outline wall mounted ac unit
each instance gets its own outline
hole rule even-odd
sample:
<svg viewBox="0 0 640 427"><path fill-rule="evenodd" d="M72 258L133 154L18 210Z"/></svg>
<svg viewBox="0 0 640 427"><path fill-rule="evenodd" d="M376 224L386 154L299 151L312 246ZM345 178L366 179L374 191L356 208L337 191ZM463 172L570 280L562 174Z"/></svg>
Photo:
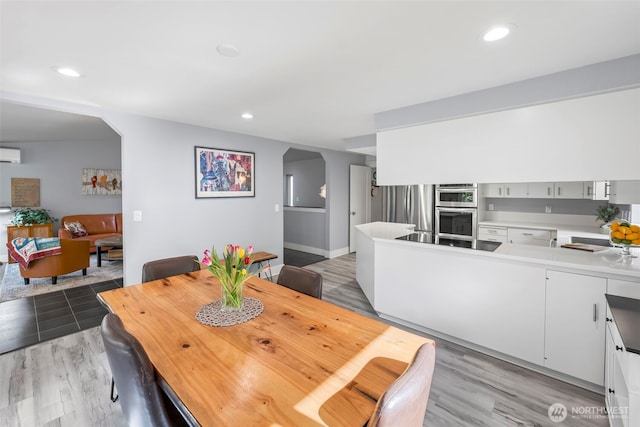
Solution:
<svg viewBox="0 0 640 427"><path fill-rule="evenodd" d="M21 153L20 149L10 148L0 148L0 162L11 163L21 163Z"/></svg>

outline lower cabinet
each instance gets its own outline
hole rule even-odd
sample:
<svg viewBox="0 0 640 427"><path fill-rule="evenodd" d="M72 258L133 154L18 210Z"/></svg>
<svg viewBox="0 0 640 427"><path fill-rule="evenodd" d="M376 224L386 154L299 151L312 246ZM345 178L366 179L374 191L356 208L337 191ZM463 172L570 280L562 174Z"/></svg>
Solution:
<svg viewBox="0 0 640 427"><path fill-rule="evenodd" d="M611 427L630 427L640 425L640 396L638 380L640 373L640 355L626 351L614 320L608 312L607 316L605 368L605 401Z"/></svg>
<svg viewBox="0 0 640 427"><path fill-rule="evenodd" d="M507 231L507 241L510 243L531 245L538 246L550 247L553 241L557 236L557 231L535 229L515 228L509 227Z"/></svg>
<svg viewBox="0 0 640 427"><path fill-rule="evenodd" d="M550 270L547 269L545 303L546 308L545 321L545 343L544 366L549 368L598 385L604 385L603 371L605 347L605 319L607 279L603 278Z"/></svg>

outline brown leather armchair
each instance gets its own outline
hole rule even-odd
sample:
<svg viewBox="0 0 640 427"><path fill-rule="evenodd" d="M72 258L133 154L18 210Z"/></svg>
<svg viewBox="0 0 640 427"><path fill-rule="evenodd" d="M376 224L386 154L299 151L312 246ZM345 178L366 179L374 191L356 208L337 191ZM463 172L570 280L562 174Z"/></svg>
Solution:
<svg viewBox="0 0 640 427"><path fill-rule="evenodd" d="M62 254L49 256L32 261L26 270L20 265L20 271L21 275L24 279L25 284L29 284L29 278L36 278L51 277L54 285L57 283L57 276L65 275L81 269L85 276L90 265L90 259L89 250L90 242L85 240L80 240L60 239Z"/></svg>

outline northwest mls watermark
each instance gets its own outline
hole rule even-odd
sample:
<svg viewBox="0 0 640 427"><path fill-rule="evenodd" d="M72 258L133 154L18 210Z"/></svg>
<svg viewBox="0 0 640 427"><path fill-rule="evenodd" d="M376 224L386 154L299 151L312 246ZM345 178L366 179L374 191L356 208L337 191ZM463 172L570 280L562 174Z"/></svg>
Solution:
<svg viewBox="0 0 640 427"><path fill-rule="evenodd" d="M551 421L558 423L562 423L566 418L577 419L582 419L613 418L617 418L628 414L628 407L612 407L608 409L602 406L581 406L571 407L570 411L563 403L554 403L548 407L548 415Z"/></svg>

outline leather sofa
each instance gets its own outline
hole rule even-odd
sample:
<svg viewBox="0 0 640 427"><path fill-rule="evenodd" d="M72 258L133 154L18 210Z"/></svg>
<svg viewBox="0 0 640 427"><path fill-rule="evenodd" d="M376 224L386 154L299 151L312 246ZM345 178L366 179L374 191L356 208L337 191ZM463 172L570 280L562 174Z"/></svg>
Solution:
<svg viewBox="0 0 640 427"><path fill-rule="evenodd" d="M54 285L57 283L57 276L68 274L81 269L85 276L90 265L89 248L90 243L88 241L61 239L60 242L62 253L45 257L31 261L27 269L20 266L20 273L24 280L25 284L29 284L29 278L38 278L51 277Z"/></svg>
<svg viewBox="0 0 640 427"><path fill-rule="evenodd" d="M90 242L89 250L91 254L96 252L95 241L101 239L118 236L122 235L122 213L113 213L111 214L82 214L66 216L62 217L60 222L61 226L58 232L58 237L61 239L86 240ZM77 222L82 224L87 231L88 235L80 237L73 237L70 231L64 228L64 223Z"/></svg>

